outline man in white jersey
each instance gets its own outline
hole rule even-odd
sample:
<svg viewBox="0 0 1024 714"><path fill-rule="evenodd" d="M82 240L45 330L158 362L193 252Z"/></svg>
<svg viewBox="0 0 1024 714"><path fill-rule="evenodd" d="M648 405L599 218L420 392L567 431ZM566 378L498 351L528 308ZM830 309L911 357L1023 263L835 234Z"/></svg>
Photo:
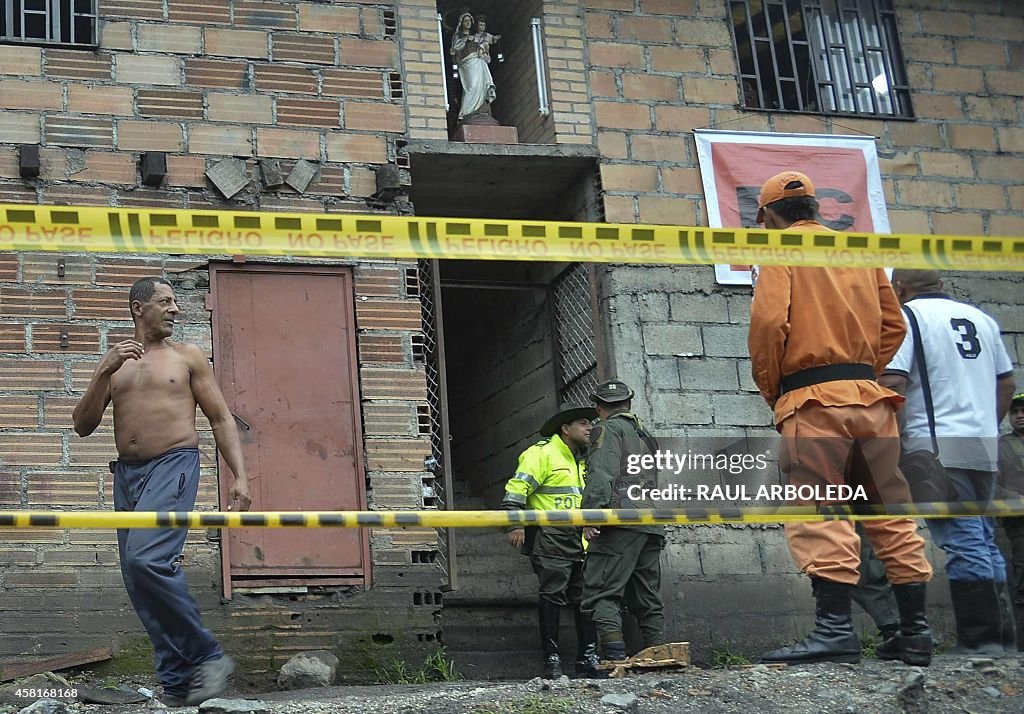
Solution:
<svg viewBox="0 0 1024 714"><path fill-rule="evenodd" d="M999 423L1007 412L1014 389L1013 366L1002 341L998 324L985 313L942 292L943 283L937 271L895 270L891 279L908 321L908 333L880 382L906 396L902 437L905 450L934 449L925 391L914 345L915 320L919 330L933 413L935 443L957 500L988 502L992 497L997 467ZM935 541L947 553L946 567L956 623L958 644L953 653L1002 653L1005 636L1013 636L1012 608L1000 608L1000 594L1006 592L1006 565L995 543L993 518L969 517L949 519L930 519L927 523Z"/></svg>

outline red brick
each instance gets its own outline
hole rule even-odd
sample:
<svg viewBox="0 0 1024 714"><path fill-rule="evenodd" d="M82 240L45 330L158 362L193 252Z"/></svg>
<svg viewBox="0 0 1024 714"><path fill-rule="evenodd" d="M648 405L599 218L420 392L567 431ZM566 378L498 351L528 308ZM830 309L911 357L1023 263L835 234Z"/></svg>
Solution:
<svg viewBox="0 0 1024 714"><path fill-rule="evenodd" d="M74 181L125 184L134 185L138 178L135 158L133 154L112 152L88 151L85 155L85 163L82 170L74 172L70 175L70 179Z"/></svg>
<svg viewBox="0 0 1024 714"><path fill-rule="evenodd" d="M43 318L51 320L55 318L61 320L68 317L68 293L62 290L24 290L16 288L0 288L0 317L9 318Z"/></svg>
<svg viewBox="0 0 1024 714"><path fill-rule="evenodd" d="M0 45L0 75L37 76L42 73L41 54L41 49L36 47L24 47L5 45Z"/></svg>
<svg viewBox="0 0 1024 714"><path fill-rule="evenodd" d="M8 323L4 324L0 324L0 352L9 353L21 353L26 351L26 325L19 323Z"/></svg>
<svg viewBox="0 0 1024 714"><path fill-rule="evenodd" d="M45 48L45 73L47 77L62 79L85 80L110 80L112 76L112 62L110 53L88 53L77 50L61 50L50 48Z"/></svg>
<svg viewBox="0 0 1024 714"><path fill-rule="evenodd" d="M906 206L918 206L930 208L948 208L953 206L952 197L952 187L949 183L937 181L920 179L900 179L895 182L899 192L900 204Z"/></svg>
<svg viewBox="0 0 1024 714"><path fill-rule="evenodd" d="M243 126L223 125L190 125L189 130L188 149L190 153L211 154L225 156L252 156L252 147L251 128Z"/></svg>
<svg viewBox="0 0 1024 714"><path fill-rule="evenodd" d="M33 204L37 203L36 192L34 188L28 188L22 185L0 183L0 203L21 204Z"/></svg>
<svg viewBox="0 0 1024 714"><path fill-rule="evenodd" d="M672 38L672 22L668 19L649 17L627 16L619 16L617 19L616 36L621 39L633 39L648 42L670 42Z"/></svg>
<svg viewBox="0 0 1024 714"><path fill-rule="evenodd" d="M709 78L703 78L685 77L683 80L685 101L690 104L724 104L735 105L739 102L738 86L734 80L724 80Z"/></svg>
<svg viewBox="0 0 1024 714"><path fill-rule="evenodd" d="M596 97L609 97L614 98L618 96L618 92L615 75L611 72L593 71L589 71L589 82L592 95Z"/></svg>
<svg viewBox="0 0 1024 714"><path fill-rule="evenodd" d="M968 209L1001 210L1007 208L1006 198L1001 190L990 185L982 184L978 185L969 184L956 186L956 205L960 208Z"/></svg>
<svg viewBox="0 0 1024 714"><path fill-rule="evenodd" d="M322 166L318 174L308 190L309 193L318 194L323 194L335 196L347 196L348 194L345 183L345 168L341 166Z"/></svg>
<svg viewBox="0 0 1024 714"><path fill-rule="evenodd" d="M168 186L192 187L205 187L205 161L202 157L180 156L167 156L167 182Z"/></svg>
<svg viewBox="0 0 1024 714"><path fill-rule="evenodd" d="M119 190L116 195L117 205L121 207L139 207L173 209L185 209L185 194L159 189L132 188Z"/></svg>
<svg viewBox="0 0 1024 714"><path fill-rule="evenodd" d="M607 67L635 68L639 69L644 67L643 47L639 45L632 45L594 42L589 44L589 56L590 64L594 66Z"/></svg>
<svg viewBox="0 0 1024 714"><path fill-rule="evenodd" d="M163 89L153 90L140 89L137 93L136 104L139 115L147 117L170 117L199 119L203 118L203 97L201 93L188 91Z"/></svg>
<svg viewBox="0 0 1024 714"><path fill-rule="evenodd" d="M324 100L277 98L277 124L333 128L338 128L340 121L340 105L338 101Z"/></svg>
<svg viewBox="0 0 1024 714"><path fill-rule="evenodd" d="M49 185L44 188L44 195L46 202L55 205L83 205L110 206L113 195L112 188L70 185Z"/></svg>
<svg viewBox="0 0 1024 714"><path fill-rule="evenodd" d="M383 18L381 8L375 7L361 8L361 16L363 29L361 33L365 36L379 36L385 33ZM394 27L393 20L390 26ZM361 2L365 0L358 0Z"/></svg>
<svg viewBox="0 0 1024 714"><path fill-rule="evenodd" d="M921 151L919 155L922 175L928 177L953 178L953 177L966 178L973 177L973 168L970 156L961 152L939 152Z"/></svg>
<svg viewBox="0 0 1024 714"><path fill-rule="evenodd" d="M354 291L357 296L380 297L399 297L401 293L401 285L404 277L398 269L386 268L382 269L363 266L357 268Z"/></svg>
<svg viewBox="0 0 1024 714"><path fill-rule="evenodd" d="M585 14L584 27L584 34L589 38L601 38L608 39L613 36L611 24L611 15L606 13L588 12Z"/></svg>
<svg viewBox="0 0 1024 714"><path fill-rule="evenodd" d="M626 133L603 131L598 133L598 147L601 156L605 158L613 158L624 159L628 157L628 150L626 138Z"/></svg>
<svg viewBox="0 0 1024 714"><path fill-rule="evenodd" d="M0 80L0 97L3 97L3 109L20 109L63 110L63 86L59 83L36 81Z"/></svg>
<svg viewBox="0 0 1024 714"><path fill-rule="evenodd" d="M652 67L655 71L684 72L703 72L705 68L704 49L685 47L653 46L649 49L652 60ZM712 67L717 66L713 62Z"/></svg>
<svg viewBox="0 0 1024 714"><path fill-rule="evenodd" d="M5 435L4 439L0 440L0 461L8 465L19 466L51 466L60 465L62 458L62 438L61 433L12 432ZM8 573L5 577L5 584L10 585L15 573Z"/></svg>
<svg viewBox="0 0 1024 714"><path fill-rule="evenodd" d="M273 101L270 96L250 94L240 95L213 93L207 94L208 116L211 121L225 121L241 123L273 123Z"/></svg>
<svg viewBox="0 0 1024 714"><path fill-rule="evenodd" d="M365 454L368 468L372 471L410 471L415 472L423 470L423 461L430 453L430 442L423 440L390 440L382 441L367 439Z"/></svg>
<svg viewBox="0 0 1024 714"><path fill-rule="evenodd" d="M326 141L327 157L330 162L387 163L387 150L386 143L383 137L370 135L328 133Z"/></svg>
<svg viewBox="0 0 1024 714"><path fill-rule="evenodd" d="M310 94L317 94L317 79L312 70L303 67L257 64L255 68L256 88L261 92L280 92Z"/></svg>
<svg viewBox="0 0 1024 714"><path fill-rule="evenodd" d="M7 282L13 282L17 280L18 268L18 256L15 254L0 254L0 281Z"/></svg>
<svg viewBox="0 0 1024 714"><path fill-rule="evenodd" d="M134 49L132 35L132 22L127 22L103 21L100 26L99 35L99 46L104 49L109 49L131 51Z"/></svg>
<svg viewBox="0 0 1024 714"><path fill-rule="evenodd" d="M272 49L272 60L277 61L286 61L317 64L331 65L335 64L335 51L333 38L323 36L294 33L280 33L274 32L271 37Z"/></svg>
<svg viewBox="0 0 1024 714"><path fill-rule="evenodd" d="M974 214L958 211L953 213L932 212L932 226L934 233L942 235L984 235L984 222L980 214Z"/></svg>
<svg viewBox="0 0 1024 714"><path fill-rule="evenodd" d="M174 26L151 24L139 24L137 28L137 45L139 51L175 53L182 54L200 54L202 46L202 32L200 28L180 25Z"/></svg>
<svg viewBox="0 0 1024 714"><path fill-rule="evenodd" d="M662 14L680 17L697 15L696 0L641 0L640 10L644 13L655 14Z"/></svg>
<svg viewBox="0 0 1024 714"><path fill-rule="evenodd" d="M106 285L128 287L141 278L155 275L159 276L163 273L160 261L148 259L138 260L124 260L116 259L99 262L96 267L96 285ZM127 292L123 292L125 303L127 303Z"/></svg>
<svg viewBox="0 0 1024 714"><path fill-rule="evenodd" d="M1006 44L993 42L984 42L971 39L957 39L956 44L956 64L961 65L979 65L985 67L995 67L1006 66L1007 62Z"/></svg>
<svg viewBox="0 0 1024 714"><path fill-rule="evenodd" d="M370 130L405 133L405 105L396 105L376 103L346 102L344 109L344 125L346 129Z"/></svg>
<svg viewBox="0 0 1024 714"><path fill-rule="evenodd" d="M318 5L302 4L299 7L299 29L304 31L325 32L333 35L342 34L349 34L358 35L360 31L359 8Z"/></svg>
<svg viewBox="0 0 1024 714"><path fill-rule="evenodd" d="M0 142L9 143L27 143L36 144L40 143L40 114L36 112L30 113L22 113L0 112Z"/></svg>
<svg viewBox="0 0 1024 714"><path fill-rule="evenodd" d="M85 325L41 323L34 325L32 331L33 353L99 353L99 335L97 327ZM65 331L68 338L68 347L61 347L60 331Z"/></svg>
<svg viewBox="0 0 1024 714"><path fill-rule="evenodd" d="M959 96L949 95L915 93L913 97L913 106L915 115L919 118L926 118L956 120L961 120L966 117L963 107L963 98Z"/></svg>
<svg viewBox="0 0 1024 714"><path fill-rule="evenodd" d="M983 69L969 68L936 66L931 68L935 91L972 93L973 94L985 94L985 83Z"/></svg>
<svg viewBox="0 0 1024 714"><path fill-rule="evenodd" d="M1006 71L988 70L986 73L989 93L997 95L1024 96L1024 84L1021 80L1020 69ZM982 90L974 90L978 93L983 93Z"/></svg>
<svg viewBox="0 0 1024 714"><path fill-rule="evenodd" d="M408 435L412 429L415 422L415 413L412 405L404 404L364 404L362 408L366 433L372 435ZM362 343L363 336L359 336Z"/></svg>
<svg viewBox="0 0 1024 714"><path fill-rule="evenodd" d="M304 131L257 127L257 155L263 157L302 158L314 160L320 160L320 133L313 131Z"/></svg>
<svg viewBox="0 0 1024 714"><path fill-rule="evenodd" d="M58 396L46 395L43 400L44 406L44 426L51 428L68 428L72 423L72 413L79 400L79 396ZM99 426L103 427L111 427L111 410L106 410ZM127 314L126 306L123 313Z"/></svg>
<svg viewBox="0 0 1024 714"><path fill-rule="evenodd" d="M653 75L625 74L622 79L623 83L623 94L627 99L648 100L679 100L679 86L677 78Z"/></svg>
<svg viewBox="0 0 1024 714"><path fill-rule="evenodd" d="M35 428L39 426L38 407L38 396L0 396L0 428Z"/></svg>
<svg viewBox="0 0 1024 714"><path fill-rule="evenodd" d="M978 174L979 178L1000 181L1013 181L1019 183L1021 178L1021 163L1019 157L1009 156L982 156L977 158Z"/></svg>
<svg viewBox="0 0 1024 714"><path fill-rule="evenodd" d="M321 199L297 197L279 194L262 194L260 198L260 210L269 211L292 212L305 212L320 213L324 212L324 205Z"/></svg>
<svg viewBox="0 0 1024 714"><path fill-rule="evenodd" d="M658 190L658 171L656 167L650 166L641 166L626 164L602 164L601 170L602 187L608 191L641 191L646 192Z"/></svg>
<svg viewBox="0 0 1024 714"><path fill-rule="evenodd" d="M349 169L350 179L350 188L348 195L356 197L365 197L372 196L376 191L376 176L375 172L369 169L361 167L352 167Z"/></svg>
<svg viewBox="0 0 1024 714"><path fill-rule="evenodd" d="M947 139L951 148L978 151L993 151L997 149L994 128L989 126L971 125L947 125Z"/></svg>
<svg viewBox="0 0 1024 714"><path fill-rule="evenodd" d="M230 0L167 0L168 12L169 19L173 22L189 23L202 25L217 24L230 24Z"/></svg>
<svg viewBox="0 0 1024 714"><path fill-rule="evenodd" d="M685 161L687 156L685 140L681 137L675 136L633 135L630 140L631 158L642 161L665 161L681 163Z"/></svg>
<svg viewBox="0 0 1024 714"><path fill-rule="evenodd" d="M356 305L356 318L359 329L412 330L422 330L420 303L415 300L371 300L359 300Z"/></svg>
<svg viewBox="0 0 1024 714"><path fill-rule="evenodd" d="M384 91L382 74L378 72L351 70L323 70L322 94L326 96L336 96L370 98L384 98Z"/></svg>
<svg viewBox="0 0 1024 714"><path fill-rule="evenodd" d="M339 38L340 52L340 64L352 66L377 67L391 68L397 66L395 43L390 41L382 40L368 40L349 38Z"/></svg>
<svg viewBox="0 0 1024 714"><path fill-rule="evenodd" d="M297 23L296 9L294 4L266 2L243 0L235 0L234 25L238 27L274 28L283 29L296 29Z"/></svg>
<svg viewBox="0 0 1024 714"><path fill-rule="evenodd" d="M692 226L696 224L696 206L693 199L647 196L640 196L638 200L640 222L644 223L687 226Z"/></svg>
<svg viewBox="0 0 1024 714"><path fill-rule="evenodd" d="M265 59L269 56L268 45L268 33L254 30L240 30L217 28L205 28L204 33L204 48L207 55Z"/></svg>
<svg viewBox="0 0 1024 714"><path fill-rule="evenodd" d="M134 99L132 89L124 87L104 86L93 86L75 83L68 86L68 111L72 113L114 115L131 115L134 111Z"/></svg>
<svg viewBox="0 0 1024 714"><path fill-rule="evenodd" d="M943 147L944 143L937 125L923 125L918 123L896 122L890 122L888 128L891 142L894 146L905 147Z"/></svg>
<svg viewBox="0 0 1024 714"><path fill-rule="evenodd" d="M52 284L61 285L85 283L92 282L92 264L90 258L75 256L61 256L45 253L25 254L22 260L23 281L26 286L33 285ZM59 264L58 260L62 260L63 264Z"/></svg>
<svg viewBox="0 0 1024 714"><path fill-rule="evenodd" d="M670 193L703 195L703 186L699 169L695 168L681 168L663 167L661 170L663 190Z"/></svg>
<svg viewBox="0 0 1024 714"><path fill-rule="evenodd" d="M117 123L117 130L118 136L117 143L118 149L142 151L158 151L179 152L184 148L182 125L162 122L121 120Z"/></svg>
<svg viewBox="0 0 1024 714"><path fill-rule="evenodd" d="M584 7L588 9L617 10L623 10L631 12L635 10L635 0L585 0Z"/></svg>
<svg viewBox="0 0 1024 714"><path fill-rule="evenodd" d="M131 19L163 19L163 0L104 0L100 12L102 17L119 17Z"/></svg>
<svg viewBox="0 0 1024 714"><path fill-rule="evenodd" d="M115 78L120 83L128 83L172 86L181 84L181 62L180 58L161 56L140 56L125 54L119 54L115 68Z"/></svg>
<svg viewBox="0 0 1024 714"><path fill-rule="evenodd" d="M426 400L426 387L425 376L422 370L394 370L363 368L360 372L360 380L362 387L362 395L364 399L395 399Z"/></svg>
<svg viewBox="0 0 1024 714"><path fill-rule="evenodd" d="M407 361L402 337L398 335L377 335L368 333L359 335L358 342L358 349L360 363L403 363ZM35 426L34 420L31 426ZM33 408L35 403L33 399Z"/></svg>
<svg viewBox="0 0 1024 714"><path fill-rule="evenodd" d="M100 147L113 147L113 124L112 119L90 118L54 115L48 115L44 119L47 143L67 146Z"/></svg>
<svg viewBox="0 0 1024 714"><path fill-rule="evenodd" d="M81 289L72 290L73 315L72 320L123 320L129 317L126 306L127 300L123 290Z"/></svg>
<svg viewBox="0 0 1024 714"><path fill-rule="evenodd" d="M619 103L603 102L594 102L597 124L599 128L644 129L651 129L650 107L626 102Z"/></svg>
<svg viewBox="0 0 1024 714"><path fill-rule="evenodd" d="M1012 236L1017 237L1024 236L1024 219L1019 215L992 215L989 219L989 224L987 234L995 236Z"/></svg>
<svg viewBox="0 0 1024 714"><path fill-rule="evenodd" d="M246 74L247 66L245 62L234 61L214 60L185 59L185 72L186 84L195 87L218 88L247 88Z"/></svg>
<svg viewBox="0 0 1024 714"><path fill-rule="evenodd" d="M7 359L0 359L0 381L4 386L4 391L47 391L62 390L64 386L64 367L61 361L26 359L17 360Z"/></svg>

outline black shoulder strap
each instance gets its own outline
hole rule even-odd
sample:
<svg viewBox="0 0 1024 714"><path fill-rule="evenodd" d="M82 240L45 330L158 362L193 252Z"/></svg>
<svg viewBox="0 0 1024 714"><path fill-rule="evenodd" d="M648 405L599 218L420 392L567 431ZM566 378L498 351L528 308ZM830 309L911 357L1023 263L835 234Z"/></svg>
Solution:
<svg viewBox="0 0 1024 714"><path fill-rule="evenodd" d="M934 453L938 456L938 447L935 426L935 418L927 366L919 324L913 310L907 305L903 305L902 309L910 325L914 349L914 358L918 368L918 372L921 380L923 396Z"/></svg>

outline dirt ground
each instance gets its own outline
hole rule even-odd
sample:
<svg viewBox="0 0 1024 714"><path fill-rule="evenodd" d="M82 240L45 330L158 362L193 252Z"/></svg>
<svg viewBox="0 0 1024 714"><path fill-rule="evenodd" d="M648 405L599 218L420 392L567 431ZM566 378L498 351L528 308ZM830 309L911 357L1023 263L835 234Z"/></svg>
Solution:
<svg viewBox="0 0 1024 714"><path fill-rule="evenodd" d="M909 714L950 712L986 714L1024 712L1024 657L1016 655L993 658L938 657L928 669L865 658L860 665L820 664L774 670L760 665L733 669L701 669L693 666L681 671L655 673L615 680L576 680L500 682L465 681L418 685L353 686L265 693L233 691L228 694L234 708L217 708L212 701L203 706L168 710L173 713L192 714L199 712L264 712L274 714L380 713L385 714L598 714L621 712L660 714L683 712L788 712L799 714L851 712L857 714L904 712ZM113 706L70 703L64 711L84 714L150 712L163 706L153 702ZM155 688L152 680L125 678L122 685ZM32 701L20 705L0 705L1 714L16 714ZM74 684L90 685L87 674L71 678Z"/></svg>

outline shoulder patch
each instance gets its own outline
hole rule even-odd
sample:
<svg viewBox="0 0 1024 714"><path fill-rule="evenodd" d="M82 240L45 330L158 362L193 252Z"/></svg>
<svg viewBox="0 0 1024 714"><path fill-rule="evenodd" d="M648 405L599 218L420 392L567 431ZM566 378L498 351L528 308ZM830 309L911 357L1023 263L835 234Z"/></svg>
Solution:
<svg viewBox="0 0 1024 714"><path fill-rule="evenodd" d="M598 448L602 444L605 428L604 424L600 424L592 428L590 435L590 440L591 448Z"/></svg>

